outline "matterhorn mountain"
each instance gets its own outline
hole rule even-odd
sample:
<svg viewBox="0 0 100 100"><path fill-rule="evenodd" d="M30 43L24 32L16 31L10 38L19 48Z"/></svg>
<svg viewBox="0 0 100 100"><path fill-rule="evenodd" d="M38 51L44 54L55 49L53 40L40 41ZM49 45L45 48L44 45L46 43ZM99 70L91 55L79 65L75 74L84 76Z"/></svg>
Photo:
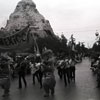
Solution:
<svg viewBox="0 0 100 100"><path fill-rule="evenodd" d="M22 29L29 24L30 24L31 32L36 33L36 36L41 37L45 37L49 35L52 35L53 37L54 33L50 24L48 20L45 19L43 15L40 14L36 7L36 4L31 0L21 0L17 5L14 11L10 16L8 21L7 22L6 26L5 27L5 31L6 29L7 33L12 34L16 33L16 31L18 31Z"/></svg>

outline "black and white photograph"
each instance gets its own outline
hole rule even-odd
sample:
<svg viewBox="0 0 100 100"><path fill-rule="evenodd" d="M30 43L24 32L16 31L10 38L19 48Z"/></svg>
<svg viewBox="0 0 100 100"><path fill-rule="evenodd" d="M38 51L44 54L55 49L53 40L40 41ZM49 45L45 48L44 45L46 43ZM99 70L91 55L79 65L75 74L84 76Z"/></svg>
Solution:
<svg viewBox="0 0 100 100"><path fill-rule="evenodd" d="M0 0L0 100L100 100L100 0Z"/></svg>

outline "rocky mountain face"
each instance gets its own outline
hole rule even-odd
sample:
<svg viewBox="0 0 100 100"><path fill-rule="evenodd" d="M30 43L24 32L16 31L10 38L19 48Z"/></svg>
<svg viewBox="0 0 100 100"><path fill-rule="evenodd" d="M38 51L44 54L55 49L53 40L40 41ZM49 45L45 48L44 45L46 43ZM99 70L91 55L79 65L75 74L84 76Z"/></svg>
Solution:
<svg viewBox="0 0 100 100"><path fill-rule="evenodd" d="M37 36L42 37L44 37L50 35L54 35L54 33L48 20L45 19L39 12L36 7L36 4L31 0L21 0L17 5L14 11L10 16L8 21L7 22L5 29L8 33L12 34L16 33L16 31L20 30L29 24L30 24L31 33L32 32L34 33L35 32Z"/></svg>

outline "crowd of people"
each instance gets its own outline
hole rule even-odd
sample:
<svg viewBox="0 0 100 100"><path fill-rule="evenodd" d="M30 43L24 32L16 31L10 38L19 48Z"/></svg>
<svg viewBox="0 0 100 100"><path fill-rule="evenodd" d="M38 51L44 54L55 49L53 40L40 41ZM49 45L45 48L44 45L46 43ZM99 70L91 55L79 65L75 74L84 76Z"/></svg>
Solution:
<svg viewBox="0 0 100 100"><path fill-rule="evenodd" d="M91 68L90 68L96 76L97 80L97 88L100 88L100 56L98 54L97 56L91 57Z"/></svg>
<svg viewBox="0 0 100 100"><path fill-rule="evenodd" d="M27 88L27 84L26 77L24 77L28 74L32 74L32 80L34 86L35 84L35 79L36 77L40 85L41 86L39 87L44 89L44 97L48 97L50 94L53 96L55 92L56 81L55 76L55 70L59 71L58 72L58 75L61 80L62 80L63 78L64 82L66 88L67 84L70 84L71 81L74 81L75 83L75 66L78 61L76 59L69 57L65 57L62 59L57 59L54 55L52 50L48 49L44 51L42 55L38 54L33 55L33 54L26 56L21 56L19 55L14 58L11 57L7 55L7 57L1 56L0 59L0 85L4 91L3 97L8 96L9 96L10 87L11 79L18 78L18 88L21 89L22 89L22 80L26 89Z"/></svg>

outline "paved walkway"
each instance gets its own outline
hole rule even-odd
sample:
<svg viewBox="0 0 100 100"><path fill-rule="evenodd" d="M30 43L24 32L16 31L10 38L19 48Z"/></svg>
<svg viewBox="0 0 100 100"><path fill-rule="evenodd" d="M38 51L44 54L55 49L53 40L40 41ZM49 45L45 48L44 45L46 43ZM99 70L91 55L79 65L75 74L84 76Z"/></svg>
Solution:
<svg viewBox="0 0 100 100"><path fill-rule="evenodd" d="M19 80L14 80L12 83L11 87L11 91L10 94L11 94L9 98L3 98L2 96L2 92L3 92L1 88L0 91L0 100L100 100L100 91L97 87L96 89L96 78L93 74L90 69L90 63L88 59L84 59L82 63L76 65L76 81L75 83L73 82L65 88L64 86L64 82L60 80L57 74L57 72L55 72L57 84L56 83L55 95L54 97L44 98L43 95L43 89L39 89L39 85L37 82L35 86L32 85L32 83L31 76L28 76L27 79L28 87L26 89L24 88L21 90L20 90L16 87L18 87L17 81Z"/></svg>

